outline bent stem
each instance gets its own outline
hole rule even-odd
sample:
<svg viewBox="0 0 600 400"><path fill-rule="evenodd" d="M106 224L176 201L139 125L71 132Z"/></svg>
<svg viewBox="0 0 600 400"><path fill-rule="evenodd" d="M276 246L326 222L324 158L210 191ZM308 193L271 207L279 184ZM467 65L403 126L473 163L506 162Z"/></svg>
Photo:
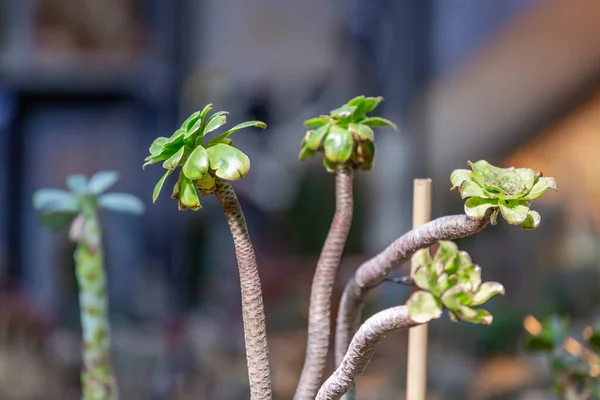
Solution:
<svg viewBox="0 0 600 400"><path fill-rule="evenodd" d="M318 261L312 285L309 309L308 338L305 362L294 398L296 400L310 400L314 399L323 378L329 347L331 328L331 300L333 287L338 268L350 229L353 213L353 171L351 166L346 164L338 164L336 170L336 210L326 239Z"/></svg>
<svg viewBox="0 0 600 400"><path fill-rule="evenodd" d="M354 336L349 346L348 350L338 367L322 386L318 392L316 400L334 400L339 399L354 386L355 379L363 372L373 356L377 344L389 333L396 330L404 329L413 327L419 324L411 319L409 315L407 306L403 305L390 308L379 312L367 319Z"/></svg>
<svg viewBox="0 0 600 400"><path fill-rule="evenodd" d="M345 354L353 334L358 328L366 296L369 290L378 285L393 271L409 259L417 250L429 247L441 240L452 240L467 237L479 232L487 226L490 220L489 212L481 219L472 219L464 215L445 216L434 220L413 229L396 240L380 253L364 263L359 267L354 276L347 284L342 297L337 318L335 352L335 366L340 365Z"/></svg>
<svg viewBox="0 0 600 400"><path fill-rule="evenodd" d="M246 354L251 396L251 400L270 400L272 396L265 318L261 285L255 255L244 216L235 192L229 183L218 178L216 184L216 190L215 194L224 212L233 238L240 276L242 308Z"/></svg>
<svg viewBox="0 0 600 400"><path fill-rule="evenodd" d="M108 315L108 308L106 275L103 264L103 257L101 243L101 232L96 215L84 219L83 215L74 224L75 228L85 229L85 234L77 235L77 247L74 255L75 263L75 273L79 288L79 295L81 322L83 334L83 354L82 387L84 400L118 400L118 388L111 361L110 344L110 329Z"/></svg>

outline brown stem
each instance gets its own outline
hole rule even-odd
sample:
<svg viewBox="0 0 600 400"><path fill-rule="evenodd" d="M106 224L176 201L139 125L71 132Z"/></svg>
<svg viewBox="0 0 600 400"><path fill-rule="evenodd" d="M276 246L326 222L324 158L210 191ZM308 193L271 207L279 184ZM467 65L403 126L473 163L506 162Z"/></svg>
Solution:
<svg viewBox="0 0 600 400"><path fill-rule="evenodd" d="M241 288L242 308L246 354L251 396L251 400L268 400L272 399L270 372L266 332L265 315L262 296L261 282L259 277L255 255L248 231L245 219L236 195L230 184L217 178L216 190L215 194L224 211L233 238L239 270Z"/></svg>
<svg viewBox="0 0 600 400"><path fill-rule="evenodd" d="M322 381L329 347L331 328L331 303L332 291L337 271L351 225L353 212L353 171L351 166L338 164L336 171L336 210L317 265L312 285L309 309L308 340L305 362L294 398L296 400L313 400Z"/></svg>
<svg viewBox="0 0 600 400"><path fill-rule="evenodd" d="M396 240L380 253L360 266L352 279L348 282L341 300L337 318L335 352L335 366L339 365L346 352L352 336L358 328L365 299L369 290L379 284L394 270L407 261L417 250L429 247L441 240L452 240L469 236L479 232L489 224L489 212L483 219L475 220L463 215L446 216L434 220L413 229Z"/></svg>
<svg viewBox="0 0 600 400"><path fill-rule="evenodd" d="M377 313L365 321L354 336L345 355L342 360L339 366L323 385L318 392L316 400L332 400L339 399L354 386L355 379L363 372L373 356L377 344L389 333L396 330L410 328L419 324L409 317L408 311L407 307L403 305L390 308Z"/></svg>

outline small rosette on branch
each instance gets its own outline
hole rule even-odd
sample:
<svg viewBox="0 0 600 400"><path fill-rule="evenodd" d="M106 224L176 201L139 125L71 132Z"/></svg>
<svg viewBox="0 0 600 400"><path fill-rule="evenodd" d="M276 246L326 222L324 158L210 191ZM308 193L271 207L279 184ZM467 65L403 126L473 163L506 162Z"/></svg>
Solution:
<svg viewBox="0 0 600 400"><path fill-rule="evenodd" d="M356 169L369 170L373 167L375 150L373 127L390 127L397 130L397 126L392 122L386 119L378 117L368 117L367 114L375 109L383 99L382 97L372 97L358 96L339 108L331 111L329 115L325 115L305 121L305 125L314 129L308 130L301 144L301 150L299 156L301 160L318 152L324 153L323 165L330 172L335 172L336 164L349 163Z"/></svg>
<svg viewBox="0 0 600 400"><path fill-rule="evenodd" d="M413 282L420 290L412 294L407 303L411 318L417 322L424 323L441 316L444 308L448 308L450 317L454 322L463 321L479 324L490 324L493 316L485 310L476 308L497 294L504 294L504 287L498 282L482 282L481 275L481 268L477 265L473 264L468 253L459 250L453 242L447 241L440 241L438 250L432 259L428 250L421 250L415 254L413 258L418 264L413 276Z"/></svg>
<svg viewBox="0 0 600 400"><path fill-rule="evenodd" d="M241 123L207 141L205 135L222 127L226 122L227 112L223 111L216 112L208 117L213 105L209 104L203 110L194 113L169 137L158 137L150 146L150 155L145 160L143 167L163 161L163 167L167 170L155 186L153 193L153 203L156 201L168 176L179 167L182 167L177 181L172 192L172 197L179 200L179 210L191 209L195 211L201 208L198 192L203 196L213 193L216 187L216 177L232 182L241 179L250 171L250 161L247 155L235 147L229 136L240 130L252 127L266 129L266 123L259 121L249 121Z"/></svg>
<svg viewBox="0 0 600 400"><path fill-rule="evenodd" d="M530 209L531 201L538 198L550 189L557 190L556 179L549 177L543 177L542 173L528 168L501 168L493 166L486 161L482 160L474 163L468 162L473 170L459 169L453 171L450 178L452 185L451 190L458 190L463 199L467 199L465 203L465 212L470 218L477 219L483 218L488 211L492 209L491 223L496 224L497 217L500 213L510 225L519 225L525 229L534 229L539 226L541 218L537 212Z"/></svg>

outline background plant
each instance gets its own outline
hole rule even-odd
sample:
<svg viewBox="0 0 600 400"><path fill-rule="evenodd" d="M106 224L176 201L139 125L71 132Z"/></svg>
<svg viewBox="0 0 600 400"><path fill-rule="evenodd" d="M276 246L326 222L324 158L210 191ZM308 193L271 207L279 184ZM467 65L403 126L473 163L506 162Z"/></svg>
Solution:
<svg viewBox="0 0 600 400"><path fill-rule="evenodd" d="M58 229L71 223L69 238L78 245L74 254L75 264L75 273L78 284L81 322L83 333L83 367L82 376L83 398L87 400L118 400L118 388L111 361L110 346L110 327L108 315L107 280L103 260L102 233L97 211L103 209L140 215L144 209L143 203L135 196L125 193L103 193L117 182L119 175L112 171L101 171L92 176L89 180L83 175L68 176L67 185L70 191L55 189L40 189L34 194L33 201L34 207L40 212L42 223L52 229Z"/></svg>
<svg viewBox="0 0 600 400"><path fill-rule="evenodd" d="M568 318L552 315L541 323L532 316L527 317L524 324L527 334L525 338L525 347L528 351L544 354L551 367L555 380L552 388L555 393L567 400L600 399L600 345L600 324L586 327L582 333L583 343L569 335L570 324Z"/></svg>

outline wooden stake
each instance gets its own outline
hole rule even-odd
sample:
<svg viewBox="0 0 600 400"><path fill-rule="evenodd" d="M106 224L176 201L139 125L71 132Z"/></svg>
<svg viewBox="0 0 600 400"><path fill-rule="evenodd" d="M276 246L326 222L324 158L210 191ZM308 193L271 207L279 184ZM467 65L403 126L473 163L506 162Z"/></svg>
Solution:
<svg viewBox="0 0 600 400"><path fill-rule="evenodd" d="M424 324L409 330L407 372L407 385L406 400L426 400L427 368L427 346L428 326ZM415 179L414 184L413 207L413 228L430 221L431 217L431 179ZM415 266L414 262L411 266L411 276Z"/></svg>

